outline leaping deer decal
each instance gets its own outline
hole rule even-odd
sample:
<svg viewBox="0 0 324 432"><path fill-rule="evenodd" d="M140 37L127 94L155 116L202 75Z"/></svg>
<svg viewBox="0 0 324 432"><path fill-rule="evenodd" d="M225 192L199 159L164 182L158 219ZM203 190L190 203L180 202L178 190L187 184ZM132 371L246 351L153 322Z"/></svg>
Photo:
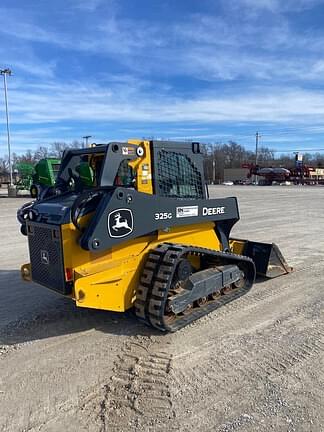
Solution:
<svg viewBox="0 0 324 432"><path fill-rule="evenodd" d="M124 228L130 230L130 231L132 230L130 226L129 228L128 222L124 217L123 221L120 213L117 213L114 215L115 223L112 227L112 228L114 231L118 231L120 228Z"/></svg>

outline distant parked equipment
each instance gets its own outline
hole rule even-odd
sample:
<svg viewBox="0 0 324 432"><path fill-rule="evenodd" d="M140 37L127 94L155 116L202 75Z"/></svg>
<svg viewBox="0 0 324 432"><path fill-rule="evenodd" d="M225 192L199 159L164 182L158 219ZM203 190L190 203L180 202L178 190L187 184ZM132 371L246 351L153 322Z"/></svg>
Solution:
<svg viewBox="0 0 324 432"><path fill-rule="evenodd" d="M275 183L280 183L290 182L294 184L324 184L324 177L317 175L316 176L317 170L307 165L299 165L294 168L290 169L282 167L262 167L257 165L251 164L243 164L242 167L250 169L247 175L247 179L253 178L255 175L262 178L258 180L258 184L262 186L269 186Z"/></svg>
<svg viewBox="0 0 324 432"><path fill-rule="evenodd" d="M15 181L16 189L19 190L30 190L30 189L32 182L34 172L34 166L30 163L25 162L21 162L14 165L14 171L16 179Z"/></svg>
<svg viewBox="0 0 324 432"><path fill-rule="evenodd" d="M27 163L19 163L15 166L18 172L18 179L16 183L18 191L20 189L29 190L32 198L37 198L40 192L43 188L48 187L54 186L57 174L59 170L60 166L60 160L52 158L46 158L42 159L34 165Z"/></svg>
<svg viewBox="0 0 324 432"><path fill-rule="evenodd" d="M30 189L31 196L36 198L39 194L42 188L54 186L58 172L59 172L60 166L61 161L58 159L46 158L41 160L34 166L35 172L32 178L32 183Z"/></svg>
<svg viewBox="0 0 324 432"><path fill-rule="evenodd" d="M9 185L10 183L10 178L8 173L3 171L0 171L0 188L3 185Z"/></svg>

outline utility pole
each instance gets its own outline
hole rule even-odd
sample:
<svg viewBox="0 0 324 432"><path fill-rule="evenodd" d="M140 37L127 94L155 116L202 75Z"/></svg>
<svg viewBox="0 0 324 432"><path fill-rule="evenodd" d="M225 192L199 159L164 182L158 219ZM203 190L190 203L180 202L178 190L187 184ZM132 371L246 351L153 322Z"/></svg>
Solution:
<svg viewBox="0 0 324 432"><path fill-rule="evenodd" d="M11 158L11 147L10 138L9 117L8 103L7 84L7 75L11 76L12 72L9 68L5 68L7 69L0 69L0 74L3 76L4 80L4 91L5 101L6 115L7 135L8 154L9 162L9 169L10 181L10 185L13 185L12 163Z"/></svg>
<svg viewBox="0 0 324 432"><path fill-rule="evenodd" d="M216 183L216 164L215 151L214 144L212 144L210 145L212 160L212 178L211 183L215 185Z"/></svg>
<svg viewBox="0 0 324 432"><path fill-rule="evenodd" d="M83 141L85 138L86 142L86 149L88 146L88 139L92 137L93 136L88 135L87 136L83 136ZM83 149L84 147L84 140L83 142Z"/></svg>
<svg viewBox="0 0 324 432"><path fill-rule="evenodd" d="M258 132L257 131L255 137L256 135L255 150L255 167L256 167L257 167L258 161L258 148L259 140L260 136ZM255 174L255 184L257 184L258 178L257 174ZM257 168L254 168L256 169L257 169Z"/></svg>

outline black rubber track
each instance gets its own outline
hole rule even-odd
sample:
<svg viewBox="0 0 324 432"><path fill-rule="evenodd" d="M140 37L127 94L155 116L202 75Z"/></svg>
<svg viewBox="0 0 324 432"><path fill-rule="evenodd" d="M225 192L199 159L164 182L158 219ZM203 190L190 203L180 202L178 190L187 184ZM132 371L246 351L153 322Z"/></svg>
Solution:
<svg viewBox="0 0 324 432"><path fill-rule="evenodd" d="M203 316L225 304L236 299L244 294L252 287L255 277L255 267L252 259L244 256L192 246L168 243L161 244L149 254L142 273L136 294L135 309L136 316L143 322L162 331L169 331L173 332L185 326L191 322ZM244 272L246 280L244 287L233 290L226 294L222 295L215 300L209 300L204 306L194 307L190 313L177 315L175 319L170 322L165 315L165 308L168 298L168 294L172 284L176 268L179 261L189 255L197 255L204 258L205 262L208 262L208 266L214 267L218 265L230 264L234 264L241 268Z"/></svg>

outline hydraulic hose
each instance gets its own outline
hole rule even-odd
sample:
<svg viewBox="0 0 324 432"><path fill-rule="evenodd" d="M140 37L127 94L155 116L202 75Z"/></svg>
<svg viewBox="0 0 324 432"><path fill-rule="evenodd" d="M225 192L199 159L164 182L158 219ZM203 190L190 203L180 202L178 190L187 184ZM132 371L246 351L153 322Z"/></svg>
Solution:
<svg viewBox="0 0 324 432"><path fill-rule="evenodd" d="M74 226L81 232L83 231L83 230L78 221L79 218L83 210L92 203L93 206L93 202L96 198L99 202L104 192L105 191L98 189L100 190L94 190L85 192L78 196L74 202L71 208L71 220Z"/></svg>

